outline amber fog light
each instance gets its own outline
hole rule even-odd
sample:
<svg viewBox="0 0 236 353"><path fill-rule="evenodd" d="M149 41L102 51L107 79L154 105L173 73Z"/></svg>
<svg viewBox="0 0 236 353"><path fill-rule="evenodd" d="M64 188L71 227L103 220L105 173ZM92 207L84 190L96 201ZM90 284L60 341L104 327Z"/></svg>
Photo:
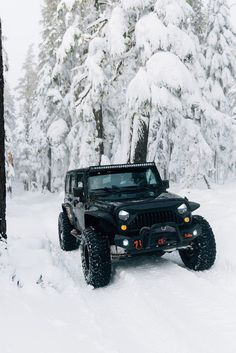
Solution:
<svg viewBox="0 0 236 353"><path fill-rule="evenodd" d="M126 231L127 230L127 226L126 225L122 225L121 228L122 231Z"/></svg>

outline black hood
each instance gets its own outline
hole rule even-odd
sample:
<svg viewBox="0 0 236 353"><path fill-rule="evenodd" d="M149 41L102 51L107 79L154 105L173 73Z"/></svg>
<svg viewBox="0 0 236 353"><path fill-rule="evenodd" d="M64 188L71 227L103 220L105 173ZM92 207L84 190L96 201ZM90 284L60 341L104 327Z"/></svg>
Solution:
<svg viewBox="0 0 236 353"><path fill-rule="evenodd" d="M185 199L178 195L172 193L166 192L164 192L159 195L154 197L124 200L118 201L119 200L113 201L105 199L100 199L95 202L96 203L101 204L99 205L109 206L113 208L137 209L138 209L142 206L143 209L146 209L156 207L167 207L181 204L181 202L186 202L186 199Z"/></svg>

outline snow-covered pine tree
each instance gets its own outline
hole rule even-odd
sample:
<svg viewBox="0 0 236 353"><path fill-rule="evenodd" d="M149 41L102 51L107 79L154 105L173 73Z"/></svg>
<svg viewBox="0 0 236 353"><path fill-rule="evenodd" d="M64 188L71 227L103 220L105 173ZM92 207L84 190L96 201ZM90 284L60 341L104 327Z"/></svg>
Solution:
<svg viewBox="0 0 236 353"><path fill-rule="evenodd" d="M37 79L36 66L33 49L33 45L30 45L22 69L23 75L20 79L16 90L19 103L18 122L17 120L16 133L17 145L15 157L16 169L19 179L23 182L26 190L29 190L36 182L36 171L34 167L36 159L36 152L34 149L32 133L32 125L34 117L35 103L36 95Z"/></svg>
<svg viewBox="0 0 236 353"><path fill-rule="evenodd" d="M88 41L87 49L81 57L85 59L78 67L77 74L74 81L75 103L77 107L76 112L81 123L77 124L78 130L72 128L73 136L76 136L73 151L77 151L77 159L81 165L88 165L92 163L117 162L121 161L123 157L123 149L119 148L121 136L124 132L121 128L121 122L124 118L126 109L126 89L136 70L136 55L134 47L134 25L137 14L136 4L141 11L143 5L139 2L116 1L104 3L98 7L98 12L94 14L94 19L86 17L87 28L83 29L82 38ZM76 161L76 155L74 152L71 160ZM151 3L149 0L149 7Z"/></svg>
<svg viewBox="0 0 236 353"><path fill-rule="evenodd" d="M106 17L102 11L105 5L99 7L99 2L91 1L81 3L77 15L73 10L74 24L78 23L80 30L77 36L77 41L70 44L77 47L77 55L78 59L73 71L75 75L72 84L71 98L73 97L74 102L72 102L74 112L73 127L69 136L68 141L71 151L71 167L78 166L83 166L100 163L104 152L104 111L105 85L106 79L104 71L106 44L105 40L99 36L102 32L102 30L107 21Z"/></svg>
<svg viewBox="0 0 236 353"><path fill-rule="evenodd" d="M4 80L4 112L5 134L5 149L6 183L6 188L8 192L12 193L12 182L14 178L15 174L14 167L14 142L13 144L14 137L14 133L16 117L15 106L15 102L8 83L8 77L9 67L8 56L3 46ZM3 45L5 41L5 37L3 35Z"/></svg>
<svg viewBox="0 0 236 353"><path fill-rule="evenodd" d="M175 155L175 151L181 139L177 132L180 128L190 129L191 121L184 123L184 118L193 119L190 115L191 107L199 94L199 90L193 74L190 72L196 59L196 49L193 41L188 34L189 26L189 19L192 14L192 8L184 1L167 1L158 1L154 3L154 11L141 15L135 25L135 35L136 45L142 66L128 87L127 96L130 108L127 122L131 127L130 161L155 160L166 179L172 167L172 176L175 180L178 176L172 165L172 154ZM183 164L188 163L192 157L185 152L185 158L179 162L180 168L184 169ZM143 154L140 159L139 152L147 150Z"/></svg>
<svg viewBox="0 0 236 353"><path fill-rule="evenodd" d="M17 98L19 102L20 110L20 115L22 115L24 119L25 128L26 142L29 142L30 134L30 127L32 123L32 113L34 109L34 104L36 93L35 95L35 90L37 86L37 76L35 58L34 51L32 43L28 49L25 61L22 67L22 71L23 75L19 80L18 85L16 89L17 93Z"/></svg>
<svg viewBox="0 0 236 353"><path fill-rule="evenodd" d="M193 10L193 13L191 17L191 23L195 34L198 38L201 44L202 43L203 43L205 36L206 27L207 23L207 14L202 0L187 0L187 1L191 6Z"/></svg>
<svg viewBox="0 0 236 353"><path fill-rule="evenodd" d="M58 88L64 103L68 108L67 117L66 121L70 131L69 135L66 142L70 150L70 168L100 163L105 152L105 127L106 105L104 102L108 88L105 71L106 66L105 57L107 50L107 45L106 41L103 37L103 29L107 22L107 6L93 0L83 2L75 0L69 3L66 1L61 1L58 9L59 14L64 13L66 20L66 30L61 44L57 52L57 61L53 73L58 83ZM110 152L110 148L106 148L106 153Z"/></svg>
<svg viewBox="0 0 236 353"><path fill-rule="evenodd" d="M40 46L38 72L37 101L36 99L35 117L33 124L34 143L37 150L37 171L38 169L37 180L40 187L53 191L53 185L56 185L57 181L53 182L53 162L54 158L53 143L48 132L50 126L58 116L63 116L62 105L62 98L53 77L53 70L55 66L57 51L62 41L62 38L65 31L65 17L58 17L58 13L57 10L61 0L45 0L42 9L42 18L41 22L42 28L42 40ZM57 129L61 129L60 125ZM62 161L66 164L66 161Z"/></svg>
<svg viewBox="0 0 236 353"><path fill-rule="evenodd" d="M127 97L129 108L124 126L126 137L122 142L126 149L123 153L129 161L140 161L139 151L145 151L143 140L148 139L146 160L155 161L165 178L170 176L172 180L184 180L189 184L208 175L212 176L216 167L214 160L215 149L221 150L220 154L222 159L226 151L232 158L232 145L224 139L228 132L232 143L232 135L223 116L218 114L218 121L213 107L207 104L202 94L202 82L203 76L198 43L192 29L192 25L189 20L193 13L192 8L183 0L164 0L155 2L154 12L150 11L142 16L136 23L135 28L137 55L142 64L136 75L130 83L127 92ZM227 157L219 174L223 175L229 167L229 160ZM141 158L145 159L145 153Z"/></svg>
<svg viewBox="0 0 236 353"><path fill-rule="evenodd" d="M64 30L62 33L61 41L56 53L56 59L52 74L54 86L54 90L58 91L58 100L56 103L56 109L59 110L48 129L48 136L51 142L53 157L53 165L52 170L54 185L60 186L64 178L65 173L69 166L69 148L72 155L74 140L75 138L77 141L77 133L72 139L68 139L68 133L75 130L74 126L79 123L76 115L76 111L74 103L74 90L73 81L76 74L76 68L81 64L83 56L83 44L81 40L81 35L82 31L81 24L81 19L82 15L81 10L82 6L86 6L80 1L76 0L68 2L69 1L61 0L57 8L57 18L60 18L60 22L64 22ZM60 129L60 133L58 137L52 131L56 129ZM78 156L76 153L76 165L78 165ZM71 163L73 168L76 166ZM90 11L85 12L90 14ZM86 46L88 45L86 41Z"/></svg>
<svg viewBox="0 0 236 353"><path fill-rule="evenodd" d="M234 125L236 125L236 84L234 84L230 90L229 93L229 100L230 110L230 114L233 118Z"/></svg>
<svg viewBox="0 0 236 353"><path fill-rule="evenodd" d="M71 0L62 0L55 6L50 16L51 23L48 35L52 32L58 38L50 44L51 56L49 61L45 61L41 73L51 65L47 75L41 75L38 105L38 111L35 130L40 137L38 143L41 159L42 180L48 169L54 184L59 185L63 178L63 167L74 168L98 163L155 160L165 178L170 176L173 180L184 180L189 183L205 176L226 175L232 159L232 134L230 130L230 120L226 123L226 117L208 104L201 93L205 81L204 70L204 62L194 26L190 19L194 17L194 11L185 0L121 0L103 2ZM51 159L51 168L47 167L45 160L47 154Z"/></svg>
<svg viewBox="0 0 236 353"><path fill-rule="evenodd" d="M55 62L51 72L50 91L55 96L53 102L47 101L46 106L50 105L53 110L51 115L47 120L46 128L47 140L50 144L50 155L52 159L50 171L53 187L58 188L61 186L65 173L69 165L69 156L70 158L70 168L73 168L93 163L98 163L100 157L95 158L103 152L102 144L98 136L99 143L96 145L96 134L99 129L102 124L99 120L101 117L100 110L97 111L89 99L91 95L84 83L85 78L88 78L87 58L89 49L89 43L98 33L100 26L103 26L103 20L95 22L99 16L98 13L104 6L93 0L82 2L78 0L68 1L63 0L58 2L57 10L53 15L57 20L58 27L57 30L58 35L57 46L55 49ZM95 121L97 116L99 128L95 128L89 123ZM99 150L97 154L96 148L97 146Z"/></svg>
<svg viewBox="0 0 236 353"><path fill-rule="evenodd" d="M16 124L16 118L15 103L13 95L11 93L9 86L5 78L4 102L5 129L6 131L6 183L7 191L11 193L12 191L12 183L15 176L14 163L14 158L17 148L15 144L16 141L14 133Z"/></svg>
<svg viewBox="0 0 236 353"><path fill-rule="evenodd" d="M125 136L130 133L130 129L126 124L127 120L126 115L127 108L126 93L129 83L135 74L140 61L135 48L135 24L138 18L151 7L151 1L117 1L113 6L108 13L108 22L104 29L103 35L107 44L105 56L105 63L107 63L105 70L108 88L104 106L104 120L106 141L105 146L105 153L113 163L127 161L127 151L128 147L126 141Z"/></svg>
<svg viewBox="0 0 236 353"><path fill-rule="evenodd" d="M210 0L209 5L209 13L208 17L209 19L207 28L206 45L205 53L206 61L207 82L205 88L205 94L209 102L209 99L216 109L225 113L230 113L230 108L228 96L232 88L236 83L236 57L235 53L236 43L236 34L230 22L229 6L228 5L227 0Z"/></svg>

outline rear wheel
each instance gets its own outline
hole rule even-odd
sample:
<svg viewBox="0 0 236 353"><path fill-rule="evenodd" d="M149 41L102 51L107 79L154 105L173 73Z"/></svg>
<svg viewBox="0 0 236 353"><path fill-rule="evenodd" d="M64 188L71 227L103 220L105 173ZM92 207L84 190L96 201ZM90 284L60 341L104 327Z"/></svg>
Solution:
<svg viewBox="0 0 236 353"><path fill-rule="evenodd" d="M179 250L179 253L182 260L186 267L193 270L197 271L201 271L210 269L213 265L215 261L216 255L216 247L215 238L212 230L209 224L203 217L199 216L193 216L193 224L200 224L202 229L202 233L192 242L190 249Z"/></svg>
<svg viewBox="0 0 236 353"><path fill-rule="evenodd" d="M73 229L73 228L67 216L64 212L61 212L59 216L58 225L59 242L60 242L61 249L65 251L70 251L78 249L79 245L79 241L71 234L71 232Z"/></svg>
<svg viewBox="0 0 236 353"><path fill-rule="evenodd" d="M111 261L110 248L108 239L98 236L94 229L91 227L84 229L82 236L81 247L81 251L82 265L85 278L87 284L91 285L95 288L103 287L109 284L111 276Z"/></svg>

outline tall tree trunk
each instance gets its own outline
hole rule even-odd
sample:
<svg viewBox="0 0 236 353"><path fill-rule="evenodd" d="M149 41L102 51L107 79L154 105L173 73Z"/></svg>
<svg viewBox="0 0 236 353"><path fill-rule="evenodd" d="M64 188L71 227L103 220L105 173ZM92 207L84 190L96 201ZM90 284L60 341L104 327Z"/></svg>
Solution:
<svg viewBox="0 0 236 353"><path fill-rule="evenodd" d="M148 145L149 129L150 114L148 112L146 115L136 116L134 119L133 125L134 125L133 131L133 135L131 145L131 162L134 163L145 163L147 160Z"/></svg>
<svg viewBox="0 0 236 353"><path fill-rule="evenodd" d="M0 21L0 238L7 239L6 230L6 182L5 159L5 137L4 116L4 86L3 63L3 55L2 40L2 36L1 19Z"/></svg>
<svg viewBox="0 0 236 353"><path fill-rule="evenodd" d="M51 142L49 142L48 151L48 178L47 187L48 191L52 192L52 149Z"/></svg>
<svg viewBox="0 0 236 353"><path fill-rule="evenodd" d="M97 136L97 137L99 140L98 149L97 149L99 153L100 159L99 163L101 163L101 159L103 154L104 154L104 135L103 116L102 107L101 104L98 108L98 109L93 108L93 112L96 124Z"/></svg>

